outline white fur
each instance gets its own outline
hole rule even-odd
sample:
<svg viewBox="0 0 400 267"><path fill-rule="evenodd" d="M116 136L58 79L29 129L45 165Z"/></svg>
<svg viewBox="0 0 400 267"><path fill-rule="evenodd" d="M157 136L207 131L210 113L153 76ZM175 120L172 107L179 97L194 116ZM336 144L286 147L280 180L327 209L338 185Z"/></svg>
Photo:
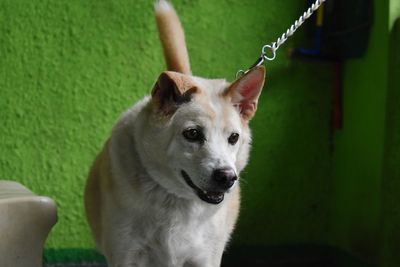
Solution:
<svg viewBox="0 0 400 267"><path fill-rule="evenodd" d="M156 13L172 11L173 9L170 3L164 0L160 0L156 2L154 8L155 6L155 9Z"/></svg>
<svg viewBox="0 0 400 267"><path fill-rule="evenodd" d="M220 265L222 254L237 220L239 208L239 181L223 192L216 188L213 172L218 169L229 168L239 175L247 163L251 140L248 121L254 114L259 94L263 85L265 70L259 66L231 85L224 80L213 80L190 76L190 70L182 30L176 14L171 5L164 0L160 0L155 7L159 19L160 37L171 68L186 74L172 73L164 73L157 82L153 96L144 98L123 114L113 129L110 139L98 156L91 169L85 191L85 207L89 223L98 246L106 257L109 267L216 267ZM170 95L178 86L181 96L194 88L198 89L188 101L169 103L165 113L160 98L172 101ZM202 129L205 138L204 142L190 142L182 133L190 128ZM199 198L199 191L216 192L224 195L224 201L212 204ZM237 144L231 144L227 141L232 133L240 134ZM187 174L197 190L185 180L183 171ZM176 86L168 87L168 82L164 79L173 79ZM163 86L167 86L168 91L160 91Z"/></svg>
<svg viewBox="0 0 400 267"><path fill-rule="evenodd" d="M179 173L179 168L185 167L199 187L206 186L206 181L211 175L212 170L221 166L231 166L239 173L247 161L249 137L248 129L242 127L239 115L229 103L215 101L212 106L217 117L213 121L201 116L201 111L196 101L179 108L170 124L160 126L153 122L149 108L149 98L145 98L124 114L113 130L109 150L114 180L118 182L118 195L105 196L103 203L107 203L103 226L101 249L105 254L111 267L124 266L200 266L219 266L223 250L233 228L236 218L228 218L229 209L227 205L231 192L227 193L222 204L214 205L203 202L184 181ZM205 125L209 131L209 145L205 146L204 151L193 152L192 147L184 148L180 142L185 142L181 136L181 130L192 123ZM224 80L193 79L213 98L217 100L216 93L228 85ZM234 148L226 140L232 130L240 131L242 142ZM223 107L233 110L228 121L220 117ZM189 157L197 152L202 159L201 164ZM133 188L138 179L142 188ZM241 149L245 149L244 154L238 155ZM238 189L234 186L233 191Z"/></svg>

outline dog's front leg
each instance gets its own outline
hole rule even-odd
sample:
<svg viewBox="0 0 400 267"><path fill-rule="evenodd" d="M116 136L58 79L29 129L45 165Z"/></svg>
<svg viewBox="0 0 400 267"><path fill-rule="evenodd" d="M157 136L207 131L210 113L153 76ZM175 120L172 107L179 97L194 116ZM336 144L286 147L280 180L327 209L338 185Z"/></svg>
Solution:
<svg viewBox="0 0 400 267"><path fill-rule="evenodd" d="M184 267L214 267L211 263L206 261L201 262L197 262L191 261L190 262L186 262L183 266ZM215 267L217 267L216 265Z"/></svg>
<svg viewBox="0 0 400 267"><path fill-rule="evenodd" d="M220 260L218 261L214 261L210 259L203 259L205 260L191 261L187 262L182 266L185 267L219 267L220 265Z"/></svg>
<svg viewBox="0 0 400 267"><path fill-rule="evenodd" d="M156 253L147 249L144 249L139 251L135 251L135 253L130 252L129 254L125 255L121 255L121 257L115 258L108 260L108 267L181 267L184 265L183 262L175 259L169 258L168 255ZM201 266L211 266L213 265L198 265ZM197 264L193 266L198 266Z"/></svg>
<svg viewBox="0 0 400 267"><path fill-rule="evenodd" d="M210 255L201 257L196 257L196 258L186 262L183 266L184 267L219 267L221 263L222 256L222 252L220 253L214 254L214 255L210 253Z"/></svg>
<svg viewBox="0 0 400 267"><path fill-rule="evenodd" d="M146 249L140 246L136 246L132 244L126 240L124 240L120 243L115 242L115 238L110 244L115 244L107 248L110 248L104 252L107 262L107 267L151 267L152 265L148 256Z"/></svg>
<svg viewBox="0 0 400 267"><path fill-rule="evenodd" d="M148 258L143 256L143 253L141 253L137 252L137 253L126 255L121 255L117 257L108 258L107 260L108 264L108 267L150 267L151 265L148 260Z"/></svg>

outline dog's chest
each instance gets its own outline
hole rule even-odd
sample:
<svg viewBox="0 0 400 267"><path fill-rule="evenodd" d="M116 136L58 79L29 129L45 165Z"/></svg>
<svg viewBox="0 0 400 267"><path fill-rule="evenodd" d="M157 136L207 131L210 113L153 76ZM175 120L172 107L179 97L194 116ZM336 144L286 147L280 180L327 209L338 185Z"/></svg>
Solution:
<svg viewBox="0 0 400 267"><path fill-rule="evenodd" d="M221 234L218 230L221 227L217 227L217 214L211 214L201 213L197 211L186 212L178 211L174 211L166 212L164 211L159 213L159 216L152 217L146 224L142 230L147 233L144 239L146 246L150 251L151 261L155 261L154 266L165 264L164 266L180 266L186 261L196 258L201 258L201 253L208 253L207 250L212 249L213 245ZM168 259L168 264L157 262L157 259Z"/></svg>

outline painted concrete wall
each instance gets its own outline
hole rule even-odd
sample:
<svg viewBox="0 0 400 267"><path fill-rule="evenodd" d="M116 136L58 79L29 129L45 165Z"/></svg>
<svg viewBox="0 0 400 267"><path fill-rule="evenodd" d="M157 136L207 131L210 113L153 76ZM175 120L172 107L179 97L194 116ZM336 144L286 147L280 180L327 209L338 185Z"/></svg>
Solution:
<svg viewBox="0 0 400 267"><path fill-rule="evenodd" d="M243 174L243 207L238 227L233 239L234 245L273 245L303 243L330 243L376 262L380 252L384 266L398 266L398 211L399 113L398 90L396 61L389 43L389 30L398 14L399 4L398 0L381 1L375 0L375 20L368 52L365 58L348 62L345 70L344 129L335 136L334 162L331 167L330 102L332 68L328 65L286 59L285 51L293 42L280 50L276 61L269 63L267 82L256 117L252 123L254 142L250 164ZM73 261L81 257L95 257L89 253L82 252L94 248L83 214L82 195L85 177L92 160L121 112L149 92L154 80L164 68L164 64L152 13L152 1L142 0L61 1L2 0L0 7L0 178L20 181L37 193L50 196L58 202L60 218L46 245L54 260ZM201 76L233 78L237 70L249 66L258 55L261 46L279 36L304 8L303 1L256 0L252 1L226 0L217 1L197 0L175 0L175 5L184 23L194 73ZM301 30L295 38L302 36Z"/></svg>
<svg viewBox="0 0 400 267"><path fill-rule="evenodd" d="M301 41L301 29L293 41L280 50L276 61L268 63L267 83L260 101L258 113L252 124L254 139L251 160L243 175L243 207L238 227L232 245L273 245L307 243L330 243L374 262L381 256L382 266L399 266L398 232L399 152L399 130L398 64L394 33L388 35L399 10L399 0L383 1L375 0L375 21L366 58L347 62L345 69L344 129L336 135L332 146L330 130L331 65L286 59L285 49ZM20 181L37 193L55 198L59 207L59 220L46 245L53 261L71 261L96 257L87 251L94 248L83 214L82 195L86 174L95 155L108 135L114 122L126 108L149 92L154 80L164 68L164 64L152 13L152 0L51 1L2 0L0 7L0 178ZM175 5L185 26L193 70L196 75L232 79L239 68L247 68L257 57L261 46L279 36L304 8L303 1L256 0L252 1L226 0L217 1L197 0L175 0ZM331 167L331 147L335 148Z"/></svg>
<svg viewBox="0 0 400 267"><path fill-rule="evenodd" d="M377 262L379 255L379 229L381 206L381 189L384 139L385 105L387 89L388 35L388 1L375 1L375 17L369 46L366 56L362 59L346 61L344 84L344 129L335 136L334 171L334 180L332 200L332 215L331 219L333 244L340 246L372 262Z"/></svg>
<svg viewBox="0 0 400 267"><path fill-rule="evenodd" d="M375 20L371 35L371 39L366 57L358 60L346 62L344 93L344 129L336 135L335 142L333 191L331 196L332 206L330 221L330 242L370 262L386 266L399 266L400 260L398 255L400 235L398 230L399 220L399 165L400 159L399 132L399 109L400 105L399 90L400 61L399 60L400 37L399 25L393 27L394 21L400 15L399 1L375 1Z"/></svg>
<svg viewBox="0 0 400 267"><path fill-rule="evenodd" d="M0 4L0 107L1 113L0 142L0 178L20 181L37 193L55 198L59 208L59 222L49 237L46 248L55 252L55 261L60 250L91 249L93 245L83 213L82 194L88 168L119 115L135 101L147 94L159 73L165 68L152 13L152 1L144 0L129 1L121 0L80 1L62 0L58 1L4 0ZM290 43L279 52L277 60L268 64L267 85L261 99L257 116L252 123L254 142L251 162L243 175L243 207L241 217L234 240L235 244L276 244L309 242L322 243L327 225L329 188L331 183L330 170L330 114L331 66L288 60L284 54ZM246 68L258 57L261 45L278 37L304 8L302 1L255 0L251 1L228 0L218 1L196 0L192 1L176 0L175 4L185 26L193 70L196 75L232 79L239 68ZM79 257L78 253L70 255L69 260Z"/></svg>
<svg viewBox="0 0 400 267"><path fill-rule="evenodd" d="M383 174L382 188L383 192L382 215L382 222L381 226L382 236L381 243L382 247L381 256L381 266L386 267L394 267L400 265L400 259L399 255L400 245L400 233L399 229L400 221L400 169L399 165L400 159L400 2L392 0L390 14L390 26L391 31L389 43L389 86L387 96L386 131L385 148L385 160Z"/></svg>

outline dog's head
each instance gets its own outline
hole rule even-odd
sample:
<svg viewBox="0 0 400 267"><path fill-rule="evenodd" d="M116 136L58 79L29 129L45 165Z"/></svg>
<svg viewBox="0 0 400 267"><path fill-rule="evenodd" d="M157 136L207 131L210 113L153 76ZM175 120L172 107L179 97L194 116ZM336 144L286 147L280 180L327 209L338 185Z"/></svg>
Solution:
<svg viewBox="0 0 400 267"><path fill-rule="evenodd" d="M195 77L175 72L165 72L161 74L153 89L148 120L146 124L142 144L144 152L143 158L150 175L169 192L184 198L196 198L212 204L217 204L223 201L225 193L229 193L237 182L240 171L245 167L248 158L251 138L248 123L255 113L259 96L264 83L265 73L265 67L256 67L230 85L224 80L212 80Z"/></svg>

